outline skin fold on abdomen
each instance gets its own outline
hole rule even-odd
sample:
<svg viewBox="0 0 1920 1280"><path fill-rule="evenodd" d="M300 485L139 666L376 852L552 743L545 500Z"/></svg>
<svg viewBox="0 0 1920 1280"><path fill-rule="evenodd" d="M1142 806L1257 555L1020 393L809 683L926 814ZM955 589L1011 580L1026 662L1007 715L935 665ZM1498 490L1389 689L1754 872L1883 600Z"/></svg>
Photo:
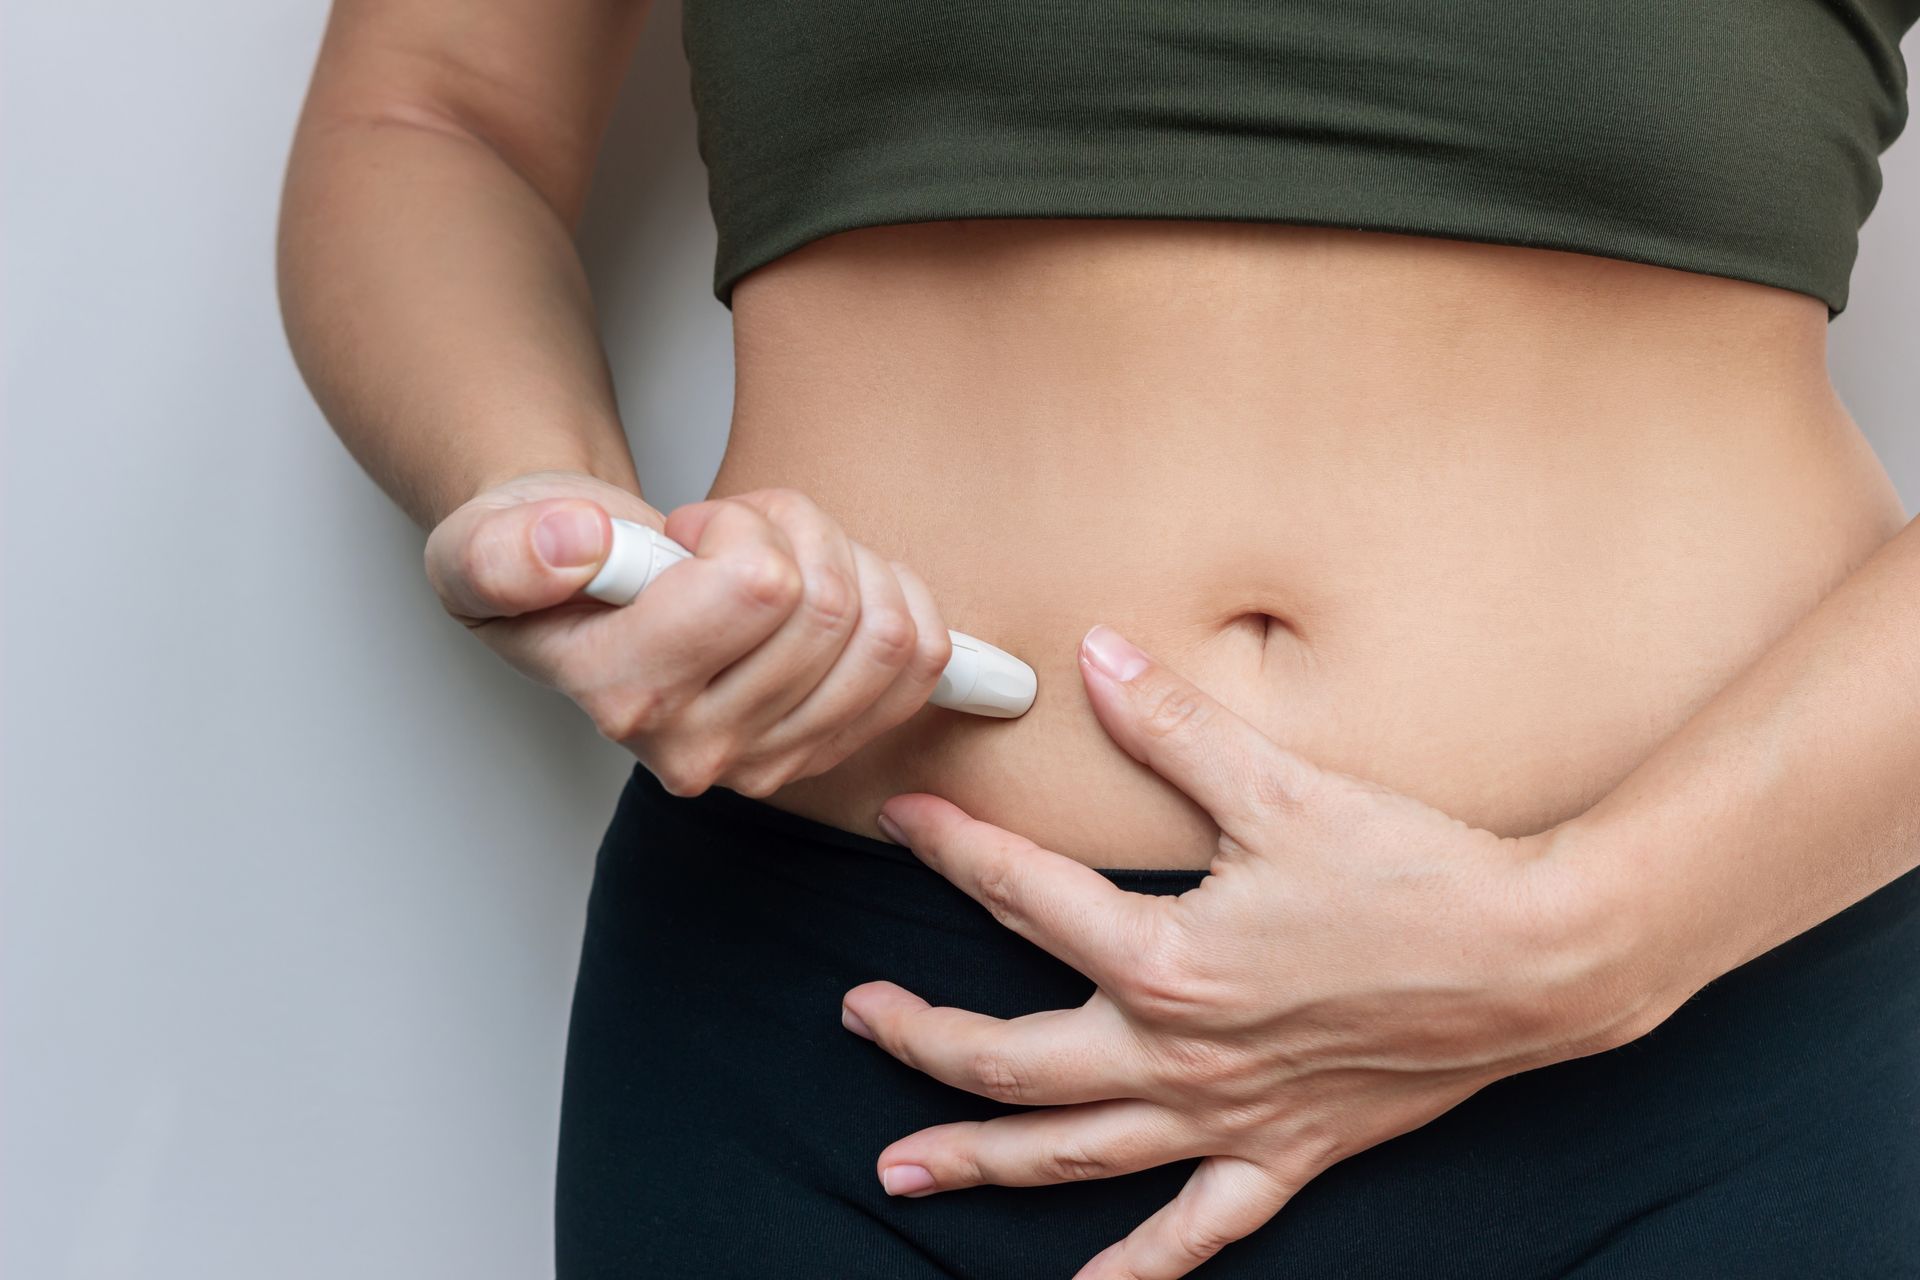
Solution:
<svg viewBox="0 0 1920 1280"><path fill-rule="evenodd" d="M782 788L767 803L872 836L878 804L901 791L925 791L1094 866L1204 867L1216 834L1203 811L1111 743L1087 704L1075 657L1082 633L1106 621L1289 748L1328 767L1376 780L1503 835L1542 831L1591 804L1905 522L1891 484L1833 391L1825 369L1825 305L1775 288L1577 254L1271 224L1011 219L864 228L819 240L743 278L734 296L737 390L732 432L713 496L787 485L811 495L857 540L914 566L932 588L947 623L1019 653L1040 676L1037 703L1020 721L989 721L929 708L826 773Z"/></svg>

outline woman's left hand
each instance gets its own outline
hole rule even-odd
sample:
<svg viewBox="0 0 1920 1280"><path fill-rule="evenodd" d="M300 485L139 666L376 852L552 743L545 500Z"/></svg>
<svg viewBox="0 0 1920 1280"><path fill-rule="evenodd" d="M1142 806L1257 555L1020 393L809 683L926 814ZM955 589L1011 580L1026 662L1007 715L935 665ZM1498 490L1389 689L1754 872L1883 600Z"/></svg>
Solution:
<svg viewBox="0 0 1920 1280"><path fill-rule="evenodd" d="M1079 663L1096 713L1117 744L1203 805L1220 829L1217 855L1200 887L1176 897L1127 893L1094 869L970 816L933 794L896 795L882 807L882 827L1016 931L1096 982L1086 1004L1005 1020L928 1003L890 982L863 983L844 996L843 1021L905 1063L950 1085L1034 1111L925 1129L895 1142L878 1156L880 1180L892 1195L922 1195L985 1184L1028 1186L1117 1175L1194 1157L1202 1160L1178 1197L1084 1267L1076 1280L1172 1280L1271 1219L1304 1184L1341 1159L1426 1123L1500 1077L1623 1044L1659 1024L1689 991L1680 976L1651 972L1630 909L1606 900L1555 834L1498 838L1387 788L1313 766L1102 626L1083 640Z"/></svg>

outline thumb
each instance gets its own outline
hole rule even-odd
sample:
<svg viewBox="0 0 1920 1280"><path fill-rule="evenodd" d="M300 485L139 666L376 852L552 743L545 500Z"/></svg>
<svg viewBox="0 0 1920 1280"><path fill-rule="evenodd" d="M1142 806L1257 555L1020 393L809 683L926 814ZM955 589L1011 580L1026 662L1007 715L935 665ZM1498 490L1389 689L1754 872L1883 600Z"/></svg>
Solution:
<svg viewBox="0 0 1920 1280"><path fill-rule="evenodd" d="M611 547L611 519L600 505L584 498L557 498L517 503L502 507L474 505L457 510L430 534L426 550L428 576L448 612L467 621L512 617L560 604L577 594L597 573Z"/></svg>
<svg viewBox="0 0 1920 1280"><path fill-rule="evenodd" d="M1105 626L1094 626L1081 641L1080 666L1096 716L1111 738L1132 757L1153 769L1204 808L1222 830L1245 833L1271 820L1276 812L1294 811L1320 790L1327 776L1316 765L1277 745L1242 717Z"/></svg>

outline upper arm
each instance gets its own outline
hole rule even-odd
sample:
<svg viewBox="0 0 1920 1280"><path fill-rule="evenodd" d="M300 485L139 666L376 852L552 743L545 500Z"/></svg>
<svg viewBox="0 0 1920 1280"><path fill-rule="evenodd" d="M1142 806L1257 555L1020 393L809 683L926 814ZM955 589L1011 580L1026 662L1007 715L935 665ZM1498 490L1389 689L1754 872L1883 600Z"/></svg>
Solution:
<svg viewBox="0 0 1920 1280"><path fill-rule="evenodd" d="M302 119L302 129L352 122L385 121L459 130L488 144L572 224L585 200L598 147L651 0L335 0Z"/></svg>

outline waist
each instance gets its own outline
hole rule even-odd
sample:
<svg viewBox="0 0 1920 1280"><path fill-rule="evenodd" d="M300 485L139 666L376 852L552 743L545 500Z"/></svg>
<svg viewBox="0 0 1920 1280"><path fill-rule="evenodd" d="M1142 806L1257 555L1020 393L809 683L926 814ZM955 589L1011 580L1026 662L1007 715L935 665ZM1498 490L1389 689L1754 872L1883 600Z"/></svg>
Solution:
<svg viewBox="0 0 1920 1280"><path fill-rule="evenodd" d="M1901 525L1905 513L1824 375L1825 305L1778 289L1572 254L1270 225L1012 221L869 228L819 241L745 279L734 296L738 387L732 434L714 494L787 484L811 494L858 540L914 566L931 585L948 624L1019 653L1040 675L1036 706L1018 722L984 721L929 708L833 769L770 796L772 806L867 835L886 796L923 789L1062 852L1102 866L1204 866L1215 835L1205 814L1110 743L1087 706L1074 658L1081 634L1107 621L1281 742L1326 766L1377 780L1503 835L1544 829L1588 806Z"/></svg>

